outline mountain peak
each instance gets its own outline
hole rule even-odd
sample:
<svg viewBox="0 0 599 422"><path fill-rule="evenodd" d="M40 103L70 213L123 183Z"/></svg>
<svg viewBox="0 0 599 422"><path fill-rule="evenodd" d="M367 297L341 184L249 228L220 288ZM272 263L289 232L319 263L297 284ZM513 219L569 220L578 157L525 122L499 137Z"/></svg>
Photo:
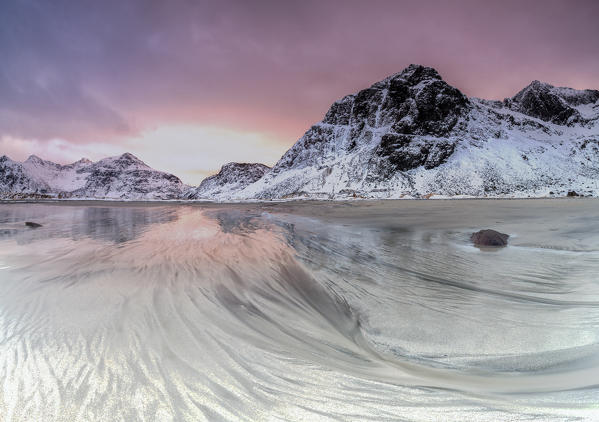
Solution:
<svg viewBox="0 0 599 422"><path fill-rule="evenodd" d="M126 152L124 153L118 157L119 159L133 161L142 161L139 159L134 155L128 152Z"/></svg>
<svg viewBox="0 0 599 422"><path fill-rule="evenodd" d="M243 169L258 168L269 169L269 167L261 163L246 163L230 162L225 164L221 167L220 172L227 171L235 169Z"/></svg>
<svg viewBox="0 0 599 422"><path fill-rule="evenodd" d="M534 80L510 99L506 99L506 104L512 109L533 117L546 121L562 125L580 118L580 114L565 101L559 94L559 90L550 84Z"/></svg>
<svg viewBox="0 0 599 422"><path fill-rule="evenodd" d="M216 195L223 197L231 197L249 185L254 183L265 175L271 168L261 163L244 163L230 162L223 165L217 174L210 176L203 180L197 188L192 188L186 195L186 199L191 199L210 198Z"/></svg>
<svg viewBox="0 0 599 422"><path fill-rule="evenodd" d="M395 73L376 83L371 87L376 88L383 88L393 81L400 81L405 84L406 83L411 86L415 86L424 81L444 81L436 69L418 64L411 64L399 72Z"/></svg>
<svg viewBox="0 0 599 422"><path fill-rule="evenodd" d="M442 80L442 78L436 69L417 64L411 64L398 74L412 84L416 84L424 80L433 79Z"/></svg>
<svg viewBox="0 0 599 422"><path fill-rule="evenodd" d="M22 164L37 167L41 167L56 168L61 167L61 165L54 162L53 161L45 160L37 156L32 154Z"/></svg>
<svg viewBox="0 0 599 422"><path fill-rule="evenodd" d="M511 98L517 100L525 95L530 92L542 92L546 93L550 91L554 86L544 82L538 80L534 80L526 86Z"/></svg>
<svg viewBox="0 0 599 422"><path fill-rule="evenodd" d="M553 87L553 86L547 83L538 80L534 80L527 86L536 88L547 87L549 88Z"/></svg>
<svg viewBox="0 0 599 422"><path fill-rule="evenodd" d="M95 163L96 166L105 167L116 167L122 169L128 168L131 169L143 168L144 169L151 169L148 165L132 154L127 152L118 156L114 156L105 158Z"/></svg>
<svg viewBox="0 0 599 422"><path fill-rule="evenodd" d="M134 155L128 152L126 152L117 157L114 157L115 161L116 161L120 163L132 164L141 165L145 166L146 164L141 160Z"/></svg>
<svg viewBox="0 0 599 422"><path fill-rule="evenodd" d="M446 83L435 69L417 64L411 64L400 72L390 76L355 94L349 95L333 104L323 119L323 123L332 125L352 127L348 147L351 149L358 145L353 139L357 140L363 133L371 128L390 127L395 133L444 136L452 130L469 106L469 100L457 89ZM322 136L315 132L312 137L318 139Z"/></svg>
<svg viewBox="0 0 599 422"><path fill-rule="evenodd" d="M43 164L45 161L39 157L33 154L29 156L25 162L34 163Z"/></svg>

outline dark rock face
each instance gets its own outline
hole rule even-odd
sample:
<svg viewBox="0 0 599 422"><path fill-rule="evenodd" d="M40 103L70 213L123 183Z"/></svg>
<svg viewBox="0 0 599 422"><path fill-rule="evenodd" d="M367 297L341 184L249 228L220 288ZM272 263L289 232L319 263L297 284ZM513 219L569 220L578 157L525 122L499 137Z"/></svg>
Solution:
<svg viewBox="0 0 599 422"><path fill-rule="evenodd" d="M336 102L331 106L324 119L323 118L323 123L334 125L348 125L352 111L353 104L354 100L354 95L349 95Z"/></svg>
<svg viewBox="0 0 599 422"><path fill-rule="evenodd" d="M38 223L27 221L29 222L25 222L25 226L29 227L30 228L37 228L42 227L42 225Z"/></svg>
<svg viewBox="0 0 599 422"><path fill-rule="evenodd" d="M321 124L313 126L282 158L272 170L273 176L289 168L299 168L317 164L326 155L337 155L351 151L371 141L374 131L383 129L386 133L376 154L379 159L389 158L389 167L403 171L422 165L432 168L442 164L453 152L453 143L439 141L412 142L410 135L437 137L447 136L455 127L460 118L466 116L471 106L470 100L459 91L446 83L434 69L418 65L410 65L401 72L393 75L355 94L346 96L331 106ZM344 132L343 141L339 142L339 130Z"/></svg>
<svg viewBox="0 0 599 422"><path fill-rule="evenodd" d="M384 157L394 170L406 171L423 165L427 169L432 169L446 162L453 152L455 148L455 144L448 140L440 139L433 139L429 140L407 135L401 135L387 134L382 136L381 143L374 153L380 157Z"/></svg>
<svg viewBox="0 0 599 422"><path fill-rule="evenodd" d="M560 97L553 86L538 81L534 81L510 99L506 100L506 105L512 109L533 117L546 121L562 125L567 123L572 120L577 120L581 118L580 113L569 105L567 101Z"/></svg>
<svg viewBox="0 0 599 422"><path fill-rule="evenodd" d="M411 65L400 73L392 76L383 85L387 90L387 95L381 109L381 125L391 124L394 132L401 134L411 134L441 136L446 135L456 124L460 116L464 115L468 108L469 100L460 91L446 83L434 69L416 65Z"/></svg>
<svg viewBox="0 0 599 422"><path fill-rule="evenodd" d="M434 69L418 65L411 65L399 73L391 76L354 95L350 95L333 104L325 116L323 123L335 125L349 125L363 128L367 126L374 128L385 126L392 126L393 131L400 134L412 134L441 136L449 132L468 108L469 100L460 91L446 83Z"/></svg>
<svg viewBox="0 0 599 422"><path fill-rule="evenodd" d="M557 88L558 95L562 98L569 104L575 106L593 103L599 101L599 90L593 90L589 89L581 90L577 90L570 88Z"/></svg>
<svg viewBox="0 0 599 422"><path fill-rule="evenodd" d="M385 106L381 112L383 123L392 123L392 128L396 133L409 134L443 136L448 134L455 126L459 118L466 111L469 101L459 90L450 86L440 79L430 79L421 81L415 86L401 86L406 83L400 77L390 81L390 88Z"/></svg>
<svg viewBox="0 0 599 422"><path fill-rule="evenodd" d="M472 234L470 240L477 246L491 246L496 247L507 246L508 242L509 235L501 233L491 229L485 229Z"/></svg>

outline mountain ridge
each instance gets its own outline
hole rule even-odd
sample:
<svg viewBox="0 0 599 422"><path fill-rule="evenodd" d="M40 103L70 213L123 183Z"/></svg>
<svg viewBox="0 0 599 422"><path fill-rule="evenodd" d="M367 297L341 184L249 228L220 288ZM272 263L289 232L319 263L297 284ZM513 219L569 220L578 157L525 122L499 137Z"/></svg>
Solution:
<svg viewBox="0 0 599 422"><path fill-rule="evenodd" d="M131 153L125 153L119 156L108 157L96 162L83 158L73 163L63 165L42 159L33 154L23 162L14 161L5 155L0 158L0 194L5 198L35 196L64 199L71 198L134 199L144 200L153 199L179 199L187 187L174 175L153 169Z"/></svg>
<svg viewBox="0 0 599 422"><path fill-rule="evenodd" d="M322 120L309 128L272 168L258 163L227 163L216 174L207 178L197 187L185 186L176 176L154 170L130 153L93 162L84 159L65 165L45 161L33 154L23 163L14 162L4 155L0 160L0 192L42 193L72 197L93 197L127 199L195 199L220 201L312 198L316 199L458 197L518 197L563 195L572 190L587 195L599 196L599 90L579 90L533 81L514 95L501 101L468 97L445 81L435 69L413 64L355 93L344 96L332 104Z"/></svg>
<svg viewBox="0 0 599 422"><path fill-rule="evenodd" d="M533 82L511 98L502 102L469 98L446 83L434 69L411 64L401 72L392 75L355 94L348 95L333 103L321 122L314 125L283 156L263 178L240 193L240 198L303 198L340 199L355 197L383 198L420 197L434 195L446 197L465 196L519 197L545 196L554 191L562 192L575 188L597 196L597 157L599 107L597 101L599 92L592 90L581 91ZM569 105L561 96L567 95L576 106Z"/></svg>

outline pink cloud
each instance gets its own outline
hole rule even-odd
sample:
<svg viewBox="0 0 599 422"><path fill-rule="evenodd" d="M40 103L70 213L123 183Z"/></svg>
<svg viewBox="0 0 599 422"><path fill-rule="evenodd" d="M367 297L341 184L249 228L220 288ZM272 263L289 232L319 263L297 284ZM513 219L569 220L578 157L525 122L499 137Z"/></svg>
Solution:
<svg viewBox="0 0 599 422"><path fill-rule="evenodd" d="M128 139L162 126L189 125L224 128L238 132L265 133L287 148L313 123L321 119L331 103L415 62L436 67L445 79L468 95L498 99L511 96L534 79L580 88L599 88L599 3L592 1L507 1L501 2L459 1L373 1L367 2L347 1L305 1L301 2L255 1L184 2L110 1L86 5L75 2L3 2L0 8L0 54L4 61L0 73L0 135L49 142L57 137L73 144L127 146ZM142 151L160 150L148 140Z"/></svg>

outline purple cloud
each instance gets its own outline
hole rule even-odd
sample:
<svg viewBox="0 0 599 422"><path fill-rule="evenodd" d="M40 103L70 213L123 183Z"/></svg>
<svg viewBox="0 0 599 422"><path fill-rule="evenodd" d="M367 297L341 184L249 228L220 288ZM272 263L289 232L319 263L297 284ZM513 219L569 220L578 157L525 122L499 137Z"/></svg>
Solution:
<svg viewBox="0 0 599 422"><path fill-rule="evenodd" d="M42 140L59 137L73 143L114 142L148 129L171 124L195 124L274 134L288 146L312 123L319 120L333 100L364 87L414 62L436 67L446 80L469 95L491 98L509 97L534 79L581 88L599 88L599 3L595 1L515 1L493 2L467 1L311 1L293 2L271 1L111 1L93 2L9 0L0 4L0 135Z"/></svg>

